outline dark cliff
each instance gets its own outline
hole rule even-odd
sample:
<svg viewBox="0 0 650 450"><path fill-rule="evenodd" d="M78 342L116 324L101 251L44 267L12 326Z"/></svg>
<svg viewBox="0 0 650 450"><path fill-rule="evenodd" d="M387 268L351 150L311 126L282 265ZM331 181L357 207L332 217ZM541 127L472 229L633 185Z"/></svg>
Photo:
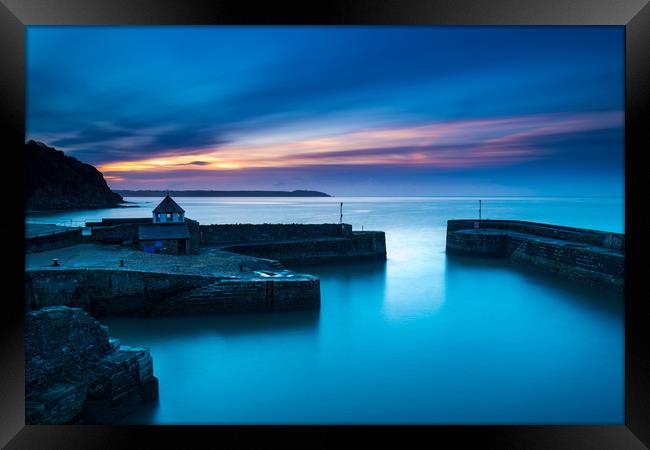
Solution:
<svg viewBox="0 0 650 450"><path fill-rule="evenodd" d="M95 168L42 143L31 140L25 144L26 178L26 208L31 211L42 210L85 209L107 208L116 207L123 201L122 197L109 188L101 173Z"/></svg>

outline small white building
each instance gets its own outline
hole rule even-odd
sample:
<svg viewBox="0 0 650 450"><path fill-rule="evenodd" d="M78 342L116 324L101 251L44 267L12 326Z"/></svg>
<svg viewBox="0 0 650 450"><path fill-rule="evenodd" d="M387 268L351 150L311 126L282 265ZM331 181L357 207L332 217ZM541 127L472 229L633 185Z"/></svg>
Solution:
<svg viewBox="0 0 650 450"><path fill-rule="evenodd" d="M185 218L185 211L167 194L160 203L153 211L153 223L138 225L138 234L139 247L144 251L150 253L161 253L181 255L197 254L199 238L198 222Z"/></svg>
<svg viewBox="0 0 650 450"><path fill-rule="evenodd" d="M153 223L185 223L185 211L167 194L161 202L153 211Z"/></svg>

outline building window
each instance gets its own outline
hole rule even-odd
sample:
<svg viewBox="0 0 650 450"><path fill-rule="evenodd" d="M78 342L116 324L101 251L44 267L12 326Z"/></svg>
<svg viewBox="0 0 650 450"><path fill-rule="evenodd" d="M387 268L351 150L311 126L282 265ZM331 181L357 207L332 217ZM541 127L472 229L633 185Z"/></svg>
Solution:
<svg viewBox="0 0 650 450"><path fill-rule="evenodd" d="M173 214L171 213L167 213L166 217L167 221L166 219L167 222L172 222L172 218Z"/></svg>

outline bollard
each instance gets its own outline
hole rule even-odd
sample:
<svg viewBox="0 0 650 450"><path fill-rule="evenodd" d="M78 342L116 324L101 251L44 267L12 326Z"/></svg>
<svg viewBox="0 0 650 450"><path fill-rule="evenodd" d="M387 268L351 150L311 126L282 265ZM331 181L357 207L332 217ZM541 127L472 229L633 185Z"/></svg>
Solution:
<svg viewBox="0 0 650 450"><path fill-rule="evenodd" d="M53 261L52 266L60 266L58 259L59 258L54 258Z"/></svg>
<svg viewBox="0 0 650 450"><path fill-rule="evenodd" d="M124 261L122 258L120 261L120 267L124 267Z"/></svg>

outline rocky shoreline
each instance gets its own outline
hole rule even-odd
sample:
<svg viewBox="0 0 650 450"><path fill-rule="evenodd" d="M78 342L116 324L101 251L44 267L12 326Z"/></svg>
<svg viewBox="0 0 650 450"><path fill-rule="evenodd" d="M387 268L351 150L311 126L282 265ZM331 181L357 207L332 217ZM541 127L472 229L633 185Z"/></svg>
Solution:
<svg viewBox="0 0 650 450"><path fill-rule="evenodd" d="M108 328L95 320L81 309L55 305L26 313L25 352L26 424L93 424L112 423L129 413L141 403L158 399L158 380L153 374L153 363L148 348L123 346L116 340L109 337Z"/></svg>

